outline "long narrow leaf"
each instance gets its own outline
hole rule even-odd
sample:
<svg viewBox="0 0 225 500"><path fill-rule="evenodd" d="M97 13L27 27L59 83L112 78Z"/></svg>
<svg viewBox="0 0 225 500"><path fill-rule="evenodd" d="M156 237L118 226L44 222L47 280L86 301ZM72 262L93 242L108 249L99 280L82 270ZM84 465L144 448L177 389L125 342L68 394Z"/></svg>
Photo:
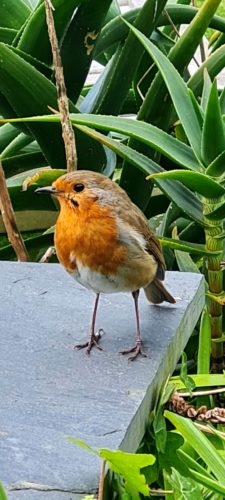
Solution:
<svg viewBox="0 0 225 500"><path fill-rule="evenodd" d="M206 108L202 136L202 157L207 167L225 150L225 135L218 94L216 86L216 81L212 85Z"/></svg>
<svg viewBox="0 0 225 500"><path fill-rule="evenodd" d="M67 93L68 97L76 103L88 73L93 57L95 46L100 30L101 26L111 3L111 0L95 0L95 5L93 10L93 0L86 0L85 2L81 3L72 19L62 43L61 50L61 54ZM76 64L74 58L70 56L75 50L76 52Z"/></svg>
<svg viewBox="0 0 225 500"><path fill-rule="evenodd" d="M225 386L225 374L194 374L191 376L194 381L196 388L203 387L208 387ZM177 390L185 389L185 386L180 377L181 376L172 376L170 380L170 383L176 384Z"/></svg>
<svg viewBox="0 0 225 500"><path fill-rule="evenodd" d="M114 44L124 40L128 33L128 29L122 21L121 17L119 16L107 23L104 27L96 48L96 57L98 58L101 53L105 51ZM168 16L163 14L159 16L157 23L157 27L171 25L171 21L175 24L189 24L198 12L198 8L190 5L187 6L182 4L172 3L166 5L166 11ZM223 17L215 15L210 21L209 26L213 29L225 32L225 21ZM136 8L126 12L123 16L124 19L133 24L141 8Z"/></svg>
<svg viewBox="0 0 225 500"><path fill-rule="evenodd" d="M201 134L201 130L192 101L189 95L187 87L177 71L173 65L161 51L141 33L131 25L127 23L131 30L143 45L153 59L155 63L158 67L162 75L170 93L174 106L181 121L187 136L197 158L201 163L201 152L200 148Z"/></svg>
<svg viewBox="0 0 225 500"><path fill-rule="evenodd" d="M225 481L224 470L225 464L215 448L205 436L202 432L199 431L191 421L180 416L165 410L165 416L177 429L181 434L187 441L190 446L197 452L203 461L204 461L223 487L225 487Z"/></svg>
<svg viewBox="0 0 225 500"><path fill-rule="evenodd" d="M188 87L192 89L195 96L200 96L202 91L203 83L203 78L204 70L206 69L212 81L216 77L219 72L224 68L225 52L225 46L223 45L214 52L207 58L190 78L187 83Z"/></svg>
<svg viewBox="0 0 225 500"><path fill-rule="evenodd" d="M183 241L182 240L163 237L159 237L160 242L163 247L167 247L172 249L176 249L181 251L188 252L193 254L206 255L213 255L211 254L217 255L220 253L218 252L207 251L206 247L204 245L200 244Z"/></svg>
<svg viewBox="0 0 225 500"><path fill-rule="evenodd" d="M190 147L176 139L172 136L152 125L140 121L136 121L132 119L104 115L84 114L77 114L71 113L70 117L74 124L86 125L90 127L101 129L107 131L113 130L119 132L142 142L162 153L167 157L171 159L183 168L186 168L195 171L200 172L204 171L199 164L194 155ZM57 115L44 115L21 119L10 119L5 121L12 123L27 122L59 122L61 118Z"/></svg>
<svg viewBox="0 0 225 500"><path fill-rule="evenodd" d="M34 115L47 112L48 106L57 107L57 94L55 85L45 77L30 64L23 59L6 45L0 43L0 90L17 114L19 116ZM58 168L62 168L66 165L64 144L62 138L61 125L59 121L51 129L51 134L49 134L49 125L46 123L29 123L29 130L37 140L42 150L44 155L51 166ZM80 164L80 168L84 168L88 164L90 169L97 170L101 170L105 167L106 157L102 147L92 140L87 142L87 138L80 134L78 134L76 139L78 155L78 160ZM70 109L76 112L75 106L70 102Z"/></svg>
<svg viewBox="0 0 225 500"><path fill-rule="evenodd" d="M1 27L13 28L14 29L19 29L23 24L25 22L31 11L27 4L24 3L23 0L8 0L0 2L0 20Z"/></svg>
<svg viewBox="0 0 225 500"><path fill-rule="evenodd" d="M215 198L220 197L225 194L225 189L218 183L209 177L205 174L202 174L197 172L193 172L182 170L173 170L157 174L153 174L149 176L149 180L158 178L173 179L182 182L185 186L207 198Z"/></svg>
<svg viewBox="0 0 225 500"><path fill-rule="evenodd" d="M174 250L174 252L179 270L179 271L184 272L193 272L198 273L200 272L197 266L193 260L188 252L186 252L178 250Z"/></svg>
<svg viewBox="0 0 225 500"><path fill-rule="evenodd" d="M33 12L28 21L18 42L18 48L28 53L39 60L47 64L51 64L52 58L52 54L48 34L46 27L45 6L43 1ZM85 0L52 0L52 3L55 9L54 12L54 18L58 39L60 41L66 30L70 19L76 7Z"/></svg>

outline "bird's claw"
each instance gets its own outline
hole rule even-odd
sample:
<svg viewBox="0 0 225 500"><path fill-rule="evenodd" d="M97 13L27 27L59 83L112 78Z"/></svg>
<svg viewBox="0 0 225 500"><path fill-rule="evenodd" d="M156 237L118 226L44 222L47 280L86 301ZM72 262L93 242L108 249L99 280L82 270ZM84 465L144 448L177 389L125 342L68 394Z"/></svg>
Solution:
<svg viewBox="0 0 225 500"><path fill-rule="evenodd" d="M99 350L102 351L104 351L104 349L98 345L98 343L104 333L104 332L101 328L97 333L91 336L90 340L82 344L78 344L74 346L74 349L80 350L86 348L86 353L89 355L92 348L95 347Z"/></svg>
<svg viewBox="0 0 225 500"><path fill-rule="evenodd" d="M141 342L137 342L135 346L129 349L122 351L119 352L119 354L126 355L126 354L135 353L131 356L129 356L128 361L134 361L138 356L147 357L147 354L142 351L142 347Z"/></svg>

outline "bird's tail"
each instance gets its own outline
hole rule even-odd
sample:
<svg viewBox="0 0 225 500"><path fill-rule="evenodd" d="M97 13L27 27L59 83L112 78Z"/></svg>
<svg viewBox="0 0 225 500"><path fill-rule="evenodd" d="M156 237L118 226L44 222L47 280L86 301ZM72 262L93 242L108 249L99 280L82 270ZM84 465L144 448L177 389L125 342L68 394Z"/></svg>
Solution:
<svg viewBox="0 0 225 500"><path fill-rule="evenodd" d="M145 288L144 289L145 294L148 300L154 304L158 304L164 301L171 303L175 303L176 301L175 300L166 289L162 283L159 279L155 278L153 282L152 282Z"/></svg>

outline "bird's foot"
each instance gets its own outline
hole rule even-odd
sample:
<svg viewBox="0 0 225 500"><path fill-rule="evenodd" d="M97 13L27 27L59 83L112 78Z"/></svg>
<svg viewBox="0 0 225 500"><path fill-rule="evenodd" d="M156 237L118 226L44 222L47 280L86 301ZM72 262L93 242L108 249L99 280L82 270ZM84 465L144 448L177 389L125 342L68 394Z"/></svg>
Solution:
<svg viewBox="0 0 225 500"><path fill-rule="evenodd" d="M119 354L126 355L126 354L135 353L131 356L129 356L128 361L134 361L138 356L147 357L147 354L142 351L142 345L141 341L137 341L135 346L129 349L122 351L119 352Z"/></svg>
<svg viewBox="0 0 225 500"><path fill-rule="evenodd" d="M103 348L98 345L98 343L104 333L104 332L101 328L98 332L90 337L89 341L86 342L82 344L78 344L74 346L75 349L80 350L86 348L86 353L89 354L90 354L91 349L95 346L98 350L103 351Z"/></svg>

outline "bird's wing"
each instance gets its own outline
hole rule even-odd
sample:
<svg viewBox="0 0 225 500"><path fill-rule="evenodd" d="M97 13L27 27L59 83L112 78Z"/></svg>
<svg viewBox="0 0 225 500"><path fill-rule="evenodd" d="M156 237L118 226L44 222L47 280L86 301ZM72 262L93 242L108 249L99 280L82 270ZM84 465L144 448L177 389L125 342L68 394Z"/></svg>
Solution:
<svg viewBox="0 0 225 500"><path fill-rule="evenodd" d="M117 215L128 225L133 229L143 236L146 243L146 250L149 254L153 255L156 260L158 264L158 268L156 276L158 279L163 280L165 276L165 262L160 243L154 233L150 227L146 218L138 207L131 202L129 198L123 197L123 206L119 203L117 204L116 211Z"/></svg>

